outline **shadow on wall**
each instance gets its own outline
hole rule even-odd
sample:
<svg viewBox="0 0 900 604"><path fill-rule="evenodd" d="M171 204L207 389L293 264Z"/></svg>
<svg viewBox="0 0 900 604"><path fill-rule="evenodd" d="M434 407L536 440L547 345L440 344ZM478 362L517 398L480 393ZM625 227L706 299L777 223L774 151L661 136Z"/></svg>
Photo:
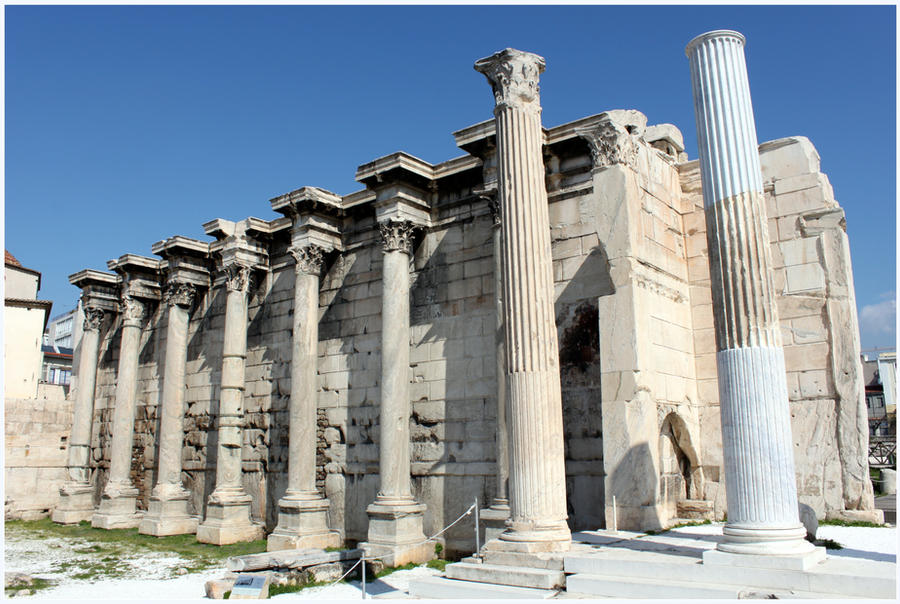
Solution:
<svg viewBox="0 0 900 604"><path fill-rule="evenodd" d="M589 253L557 297L556 304L556 321L559 340L560 369L565 447L567 504L570 529L577 531L604 527L604 488L602 419L601 412L601 370L599 338L599 321L615 320L610 317L599 317L597 298L614 293L615 289L610 276L608 258L602 245L597 245Z"/></svg>
<svg viewBox="0 0 900 604"><path fill-rule="evenodd" d="M617 500L616 505L617 529L635 530L658 529L662 527L663 521L658 512L655 503L658 484L658 474L648 442L642 442L631 447L613 471L611 479L611 490L625 501L637 503L637 505L623 505Z"/></svg>

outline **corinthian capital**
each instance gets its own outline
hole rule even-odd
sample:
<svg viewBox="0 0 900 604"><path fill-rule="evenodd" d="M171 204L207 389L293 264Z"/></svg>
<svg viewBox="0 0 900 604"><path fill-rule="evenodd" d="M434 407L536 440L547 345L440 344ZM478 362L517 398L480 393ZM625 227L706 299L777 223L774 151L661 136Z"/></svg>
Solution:
<svg viewBox="0 0 900 604"><path fill-rule="evenodd" d="M303 246L291 246L288 250L295 260L295 269L298 273L302 273L319 276L324 263L325 251L322 247L315 245L305 245Z"/></svg>
<svg viewBox="0 0 900 604"><path fill-rule="evenodd" d="M246 293L250 289L251 270L248 266L238 263L232 263L225 266L224 270L226 281L226 286L229 291L238 291Z"/></svg>
<svg viewBox="0 0 900 604"><path fill-rule="evenodd" d="M539 77L546 65L544 58L535 54L508 48L491 56L478 60L473 67L486 76L492 86L498 110L502 106L540 111L539 84Z"/></svg>
<svg viewBox="0 0 900 604"><path fill-rule="evenodd" d="M126 324L139 325L143 319L146 309L145 304L136 299L129 294L123 294L121 299L123 320Z"/></svg>
<svg viewBox="0 0 900 604"><path fill-rule="evenodd" d="M196 293L196 288L193 284L177 281L173 281L168 284L165 294L165 299L168 306L178 305L184 307L190 308L193 304Z"/></svg>
<svg viewBox="0 0 900 604"><path fill-rule="evenodd" d="M384 252L395 251L401 251L407 254L411 254L413 240L416 232L420 227L410 221L390 221L388 222L382 222L378 224L382 238Z"/></svg>
<svg viewBox="0 0 900 604"><path fill-rule="evenodd" d="M586 140L590 144L594 167L597 168L620 164L636 169L637 165L638 145L637 136L633 135L623 126L610 120L604 120L594 126L587 128L576 128L575 133Z"/></svg>
<svg viewBox="0 0 900 604"><path fill-rule="evenodd" d="M104 312L102 309L92 306L84 306L84 312L85 316L83 324L83 331L98 331L102 322L104 316Z"/></svg>

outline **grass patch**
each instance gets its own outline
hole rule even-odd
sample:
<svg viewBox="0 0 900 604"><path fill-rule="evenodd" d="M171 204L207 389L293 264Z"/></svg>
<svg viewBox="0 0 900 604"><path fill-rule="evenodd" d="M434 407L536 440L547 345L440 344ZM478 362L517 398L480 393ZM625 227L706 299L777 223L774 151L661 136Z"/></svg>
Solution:
<svg viewBox="0 0 900 604"><path fill-rule="evenodd" d="M7 539L13 536L37 539L62 538L79 546L72 551L85 557L76 560L58 563L54 570L59 572L76 571L71 578L85 580L103 577L120 577L132 570L131 565L122 563L137 551L153 552L177 556L185 560L172 570L174 576L181 567L191 574L221 564L227 557L266 552L266 539L223 546L198 543L194 534L159 537L139 534L137 529L96 529L87 521L74 525L58 525L48 518L31 521L14 520L5 522L5 531Z"/></svg>
<svg viewBox="0 0 900 604"><path fill-rule="evenodd" d="M837 550L843 549L843 546L839 543L831 539L818 539L815 541L815 545L820 546L824 546L826 549Z"/></svg>
<svg viewBox="0 0 900 604"><path fill-rule="evenodd" d="M429 560L425 565L429 568L436 569L443 572L445 568L451 561L440 559Z"/></svg>
<svg viewBox="0 0 900 604"><path fill-rule="evenodd" d="M54 581L48 579L38 578L32 578L32 582L30 585L26 584L13 585L5 588L5 595L9 596L18 594L20 591L29 590L33 593L55 585Z"/></svg>
<svg viewBox="0 0 900 604"><path fill-rule="evenodd" d="M819 526L833 526L856 527L885 528L885 525L864 521L851 521L840 519L826 519L818 521Z"/></svg>
<svg viewBox="0 0 900 604"><path fill-rule="evenodd" d="M669 531L673 529L681 528L686 527L708 525L713 523L709 518L704 520L692 521L679 523L664 529L654 530L650 530L644 531L645 534L650 535L655 535Z"/></svg>
<svg viewBox="0 0 900 604"><path fill-rule="evenodd" d="M402 570L410 570L419 566L419 565L413 562L408 563L408 564L396 567L386 567L374 575L376 579L384 577L389 575L397 571Z"/></svg>

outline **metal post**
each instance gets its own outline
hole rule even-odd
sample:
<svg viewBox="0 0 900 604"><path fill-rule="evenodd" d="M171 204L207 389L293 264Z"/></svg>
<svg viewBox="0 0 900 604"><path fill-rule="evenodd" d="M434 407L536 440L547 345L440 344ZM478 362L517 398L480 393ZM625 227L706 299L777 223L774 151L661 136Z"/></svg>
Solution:
<svg viewBox="0 0 900 604"><path fill-rule="evenodd" d="M362 599L367 599L366 590L366 570L365 559L364 554L361 560L362 574Z"/></svg>
<svg viewBox="0 0 900 604"><path fill-rule="evenodd" d="M474 509L475 511L475 539L476 543L475 556L480 556L480 541L479 510L478 499L476 496Z"/></svg>

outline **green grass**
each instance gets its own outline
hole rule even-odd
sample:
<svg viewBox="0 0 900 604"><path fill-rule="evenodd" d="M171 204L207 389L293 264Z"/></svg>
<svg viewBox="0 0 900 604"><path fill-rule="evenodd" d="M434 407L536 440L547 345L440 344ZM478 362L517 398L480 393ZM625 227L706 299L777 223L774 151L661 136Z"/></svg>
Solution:
<svg viewBox="0 0 900 604"><path fill-rule="evenodd" d="M389 575L397 571L402 570L409 570L418 567L419 565L413 562L408 563L408 564L396 567L386 567L374 575L376 579L384 577Z"/></svg>
<svg viewBox="0 0 900 604"><path fill-rule="evenodd" d="M884 525L865 521L849 521L841 519L827 519L821 520L817 523L821 526L826 525L834 526L859 527L884 528Z"/></svg>
<svg viewBox="0 0 900 604"><path fill-rule="evenodd" d="M451 561L440 559L429 560L425 565L429 568L436 569L443 572L445 568Z"/></svg>
<svg viewBox="0 0 900 604"><path fill-rule="evenodd" d="M32 578L32 585L19 585L6 587L5 591L7 595L14 595L24 590L30 590L34 592L53 586L55 582L51 580L40 578Z"/></svg>
<svg viewBox="0 0 900 604"><path fill-rule="evenodd" d="M663 529L655 530L650 530L644 531L645 534L650 535L654 535L662 533L673 529L685 527L696 526L708 525L712 523L711 519L706 519L701 521L693 521L680 523Z"/></svg>
<svg viewBox="0 0 900 604"><path fill-rule="evenodd" d="M17 535L39 539L51 537L63 538L78 545L73 552L82 556L76 560L59 563L54 570L60 571L77 570L77 574L71 576L76 579L89 579L123 576L131 567L120 562L138 551L174 554L186 560L179 566L190 572L198 572L221 563L225 558L262 552L266 551L266 540L261 540L222 546L198 543L193 534L158 537L139 534L136 529L95 529L87 521L74 525L58 525L48 518L31 521L6 521L6 537Z"/></svg>

